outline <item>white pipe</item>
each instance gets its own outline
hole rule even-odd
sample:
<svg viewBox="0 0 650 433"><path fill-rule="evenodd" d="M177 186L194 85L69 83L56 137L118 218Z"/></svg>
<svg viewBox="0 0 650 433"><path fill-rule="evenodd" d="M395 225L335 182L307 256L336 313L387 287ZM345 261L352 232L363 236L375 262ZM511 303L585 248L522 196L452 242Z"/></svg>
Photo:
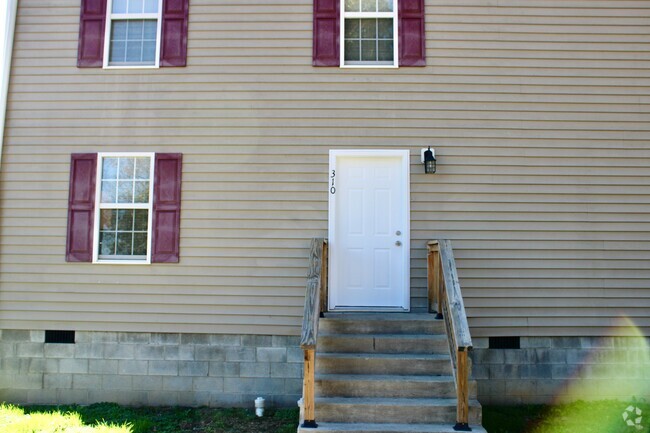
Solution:
<svg viewBox="0 0 650 433"><path fill-rule="evenodd" d="M262 417L264 413L265 402L265 398L259 397L255 399L255 410L256 414L258 417Z"/></svg>
<svg viewBox="0 0 650 433"><path fill-rule="evenodd" d="M303 398L300 398L297 402L297 404L299 408L299 425L302 425L304 422L304 402Z"/></svg>
<svg viewBox="0 0 650 433"><path fill-rule="evenodd" d="M8 93L9 81L12 56L18 0L8 0L5 21L4 44L2 48L4 56L0 71L1 80L0 85L0 162L2 157L2 151L4 143L4 131Z"/></svg>

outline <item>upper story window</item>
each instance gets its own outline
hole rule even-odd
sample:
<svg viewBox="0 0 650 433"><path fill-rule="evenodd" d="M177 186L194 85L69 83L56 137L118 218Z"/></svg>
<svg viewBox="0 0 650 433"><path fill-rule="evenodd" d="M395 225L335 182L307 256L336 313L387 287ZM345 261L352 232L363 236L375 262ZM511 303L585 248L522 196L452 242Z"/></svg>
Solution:
<svg viewBox="0 0 650 433"><path fill-rule="evenodd" d="M312 64L319 67L326 66L338 66L346 68L389 68L419 66L426 66L425 33L425 0L313 0L313 23Z"/></svg>
<svg viewBox="0 0 650 433"><path fill-rule="evenodd" d="M342 13L341 38L344 42L341 51L341 65L350 67L359 66L366 67L370 66L387 67L397 67L398 52L395 37L398 33L398 21L395 0L342 0Z"/></svg>
<svg viewBox="0 0 650 433"><path fill-rule="evenodd" d="M162 0L108 0L108 5L106 29L104 48L104 67L158 67L159 61L160 45Z"/></svg>
<svg viewBox="0 0 650 433"><path fill-rule="evenodd" d="M97 209L95 227L97 244L94 248L93 261L117 261L150 262L150 257L153 186L153 154L98 154L98 170L100 182L96 185Z"/></svg>
<svg viewBox="0 0 650 433"><path fill-rule="evenodd" d="M148 68L186 66L190 0L81 0L78 49L77 66L81 68Z"/></svg>

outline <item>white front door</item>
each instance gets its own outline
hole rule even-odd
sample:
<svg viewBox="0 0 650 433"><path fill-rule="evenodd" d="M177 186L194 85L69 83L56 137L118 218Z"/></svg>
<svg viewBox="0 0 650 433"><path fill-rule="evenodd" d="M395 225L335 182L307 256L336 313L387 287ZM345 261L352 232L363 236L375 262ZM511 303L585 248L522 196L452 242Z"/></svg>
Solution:
<svg viewBox="0 0 650 433"><path fill-rule="evenodd" d="M329 237L329 309L365 310L369 309L406 311L410 308L409 271L410 239L409 216L409 150L330 150Z"/></svg>

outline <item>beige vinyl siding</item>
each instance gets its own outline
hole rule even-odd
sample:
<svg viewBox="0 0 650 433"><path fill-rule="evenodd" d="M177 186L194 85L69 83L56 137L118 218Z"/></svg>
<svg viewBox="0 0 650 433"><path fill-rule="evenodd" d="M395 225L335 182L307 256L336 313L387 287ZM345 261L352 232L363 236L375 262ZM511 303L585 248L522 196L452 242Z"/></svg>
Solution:
<svg viewBox="0 0 650 433"><path fill-rule="evenodd" d="M411 150L412 305L421 312L425 305L425 240L440 238L452 239L473 335L603 335L625 314L648 334L650 327L650 3L646 1L426 0L427 67L365 70L311 67L311 0L191 0L188 67L153 70L76 69L79 0L20 0L0 187L0 318L1 328L297 334L301 320L309 238L327 235L327 168L329 148L406 148ZM64 261L70 153L101 151L183 152L181 263L127 266L68 263ZM424 176L418 151L429 144L437 150L438 174Z"/></svg>

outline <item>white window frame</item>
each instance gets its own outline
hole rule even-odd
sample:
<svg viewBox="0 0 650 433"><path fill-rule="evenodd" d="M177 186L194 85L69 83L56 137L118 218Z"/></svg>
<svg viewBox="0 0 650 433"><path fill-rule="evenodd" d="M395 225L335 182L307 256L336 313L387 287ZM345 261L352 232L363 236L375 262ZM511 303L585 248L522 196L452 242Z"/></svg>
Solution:
<svg viewBox="0 0 650 433"><path fill-rule="evenodd" d="M104 69L152 69L159 68L161 40L162 26L162 14L163 0L158 0L158 13L153 13L131 14L127 13L123 14L112 14L112 6L113 0L108 0L107 5L104 43L103 66ZM113 20L136 20L157 19L157 28L155 56L153 65L110 65L109 60L111 31Z"/></svg>
<svg viewBox="0 0 650 433"><path fill-rule="evenodd" d="M341 68L399 68L398 57L399 50L398 15L398 0L392 0L393 4L393 12L345 12L345 0L340 0L340 35L339 39L340 53L340 60L339 64ZM350 64L345 63L345 18L393 18L393 64L360 63Z"/></svg>
<svg viewBox="0 0 650 433"><path fill-rule="evenodd" d="M138 153L121 153L105 152L103 153L98 153L96 174L95 207L93 234L93 263L110 264L151 264L152 232L153 201L155 153L150 152ZM148 209L147 253L146 258L129 258L126 256L122 259L108 259L99 257L100 214L102 209ZM125 157L129 158L144 157L150 158L149 203L132 203L128 204L122 203L101 204L101 192L103 159L107 157Z"/></svg>

